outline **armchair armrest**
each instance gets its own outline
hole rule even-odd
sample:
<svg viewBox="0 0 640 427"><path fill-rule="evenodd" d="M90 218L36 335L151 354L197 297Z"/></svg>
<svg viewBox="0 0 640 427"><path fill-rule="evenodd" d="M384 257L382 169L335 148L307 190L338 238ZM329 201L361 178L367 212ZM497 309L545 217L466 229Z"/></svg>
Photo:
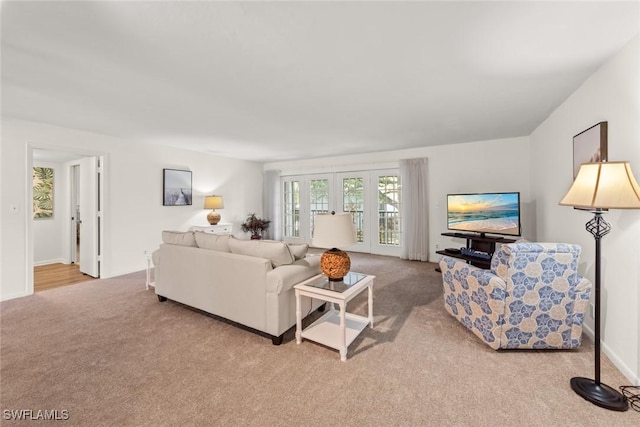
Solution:
<svg viewBox="0 0 640 427"><path fill-rule="evenodd" d="M457 283L463 289L477 288L484 287L486 291L490 293L496 290L502 294L502 300L506 292L506 282L501 278L489 270L480 268L454 258L443 256L440 262L440 266L445 283L449 284L453 284ZM450 273L451 277L447 277Z"/></svg>
<svg viewBox="0 0 640 427"><path fill-rule="evenodd" d="M475 334L493 348L500 348L501 331L504 324L504 316L506 293L506 282L501 278L490 271L473 266L453 258L444 256L439 263L442 272L445 309Z"/></svg>
<svg viewBox="0 0 640 427"><path fill-rule="evenodd" d="M575 325L580 326L580 330L572 331L572 339L580 341L581 327L584 321L584 318L587 312L591 294L592 284L590 280L579 274L575 274L575 282L573 299L573 303L567 306L567 317L568 315L567 323L570 325Z"/></svg>

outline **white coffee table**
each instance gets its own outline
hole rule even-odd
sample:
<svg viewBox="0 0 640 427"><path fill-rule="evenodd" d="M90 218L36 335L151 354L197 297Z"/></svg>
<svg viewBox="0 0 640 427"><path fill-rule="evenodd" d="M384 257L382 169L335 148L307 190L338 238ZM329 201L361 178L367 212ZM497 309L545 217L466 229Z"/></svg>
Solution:
<svg viewBox="0 0 640 427"><path fill-rule="evenodd" d="M294 286L296 299L296 343L300 344L304 338L324 345L339 350L341 361L346 361L348 347L368 324L373 329L373 285L375 276L351 272L340 282L330 282L326 276L320 274ZM301 296L327 301L327 312L308 327L302 330ZM346 312L346 306L348 302L365 290L368 289L368 317ZM336 304L340 309L335 309Z"/></svg>

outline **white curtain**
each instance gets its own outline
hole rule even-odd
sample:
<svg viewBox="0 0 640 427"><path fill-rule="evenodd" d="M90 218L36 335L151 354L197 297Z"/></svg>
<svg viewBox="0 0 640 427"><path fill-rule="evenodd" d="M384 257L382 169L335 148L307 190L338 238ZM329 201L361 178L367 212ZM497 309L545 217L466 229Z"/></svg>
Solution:
<svg viewBox="0 0 640 427"><path fill-rule="evenodd" d="M272 220L266 234L264 238L275 240L282 240L281 211L281 197L280 174L280 170L268 170L264 172L263 181L263 214L265 219Z"/></svg>
<svg viewBox="0 0 640 427"><path fill-rule="evenodd" d="M428 261L429 250L428 233L428 166L427 157L417 159L404 159L400 161L400 177L402 188L402 246L401 259Z"/></svg>

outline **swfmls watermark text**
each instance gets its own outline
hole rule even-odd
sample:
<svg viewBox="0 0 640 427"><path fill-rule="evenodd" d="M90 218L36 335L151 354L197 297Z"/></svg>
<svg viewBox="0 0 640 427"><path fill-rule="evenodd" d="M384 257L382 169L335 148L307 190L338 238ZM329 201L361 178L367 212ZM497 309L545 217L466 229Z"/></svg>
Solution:
<svg viewBox="0 0 640 427"><path fill-rule="evenodd" d="M15 410L3 410L3 419L16 421L21 420L27 420L31 421L35 420L44 421L52 421L69 420L69 411L65 409L58 410L56 409L47 410L21 409Z"/></svg>

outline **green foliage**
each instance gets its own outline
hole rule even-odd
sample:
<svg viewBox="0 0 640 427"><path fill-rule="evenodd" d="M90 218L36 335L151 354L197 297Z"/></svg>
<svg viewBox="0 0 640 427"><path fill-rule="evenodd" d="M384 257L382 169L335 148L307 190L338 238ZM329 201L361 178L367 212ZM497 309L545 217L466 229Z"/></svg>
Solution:
<svg viewBox="0 0 640 427"><path fill-rule="evenodd" d="M34 218L51 218L53 215L53 197L54 171L52 168L40 167L33 167L33 206Z"/></svg>

